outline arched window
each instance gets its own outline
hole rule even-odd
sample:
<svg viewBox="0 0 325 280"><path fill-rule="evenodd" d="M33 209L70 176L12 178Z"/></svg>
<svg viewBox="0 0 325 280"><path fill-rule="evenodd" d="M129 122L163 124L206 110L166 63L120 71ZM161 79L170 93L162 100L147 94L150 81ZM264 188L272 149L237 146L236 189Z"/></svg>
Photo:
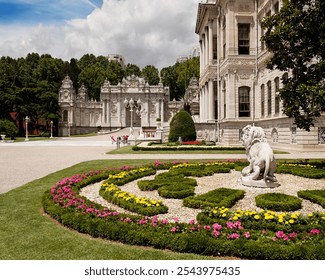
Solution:
<svg viewBox="0 0 325 280"><path fill-rule="evenodd" d="M68 112L69 111L65 110L63 112L63 122L68 122Z"/></svg>
<svg viewBox="0 0 325 280"><path fill-rule="evenodd" d="M245 86L239 88L239 117L250 117L250 88Z"/></svg>

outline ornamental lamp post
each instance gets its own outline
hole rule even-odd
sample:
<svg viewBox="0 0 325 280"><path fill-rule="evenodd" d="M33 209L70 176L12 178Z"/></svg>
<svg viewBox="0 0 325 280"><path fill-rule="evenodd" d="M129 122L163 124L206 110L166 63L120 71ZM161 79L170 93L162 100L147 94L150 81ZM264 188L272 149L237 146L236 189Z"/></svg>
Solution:
<svg viewBox="0 0 325 280"><path fill-rule="evenodd" d="M141 106L142 102L141 102L140 98L138 99L137 104L136 106L132 97L130 100L128 100L125 98L124 102L125 108L129 108L130 110L130 117L131 121L130 128L130 137L129 135L128 139L132 140L136 139L134 137L133 120L133 108L137 108L136 113L139 114L140 112L139 108L141 108Z"/></svg>
<svg viewBox="0 0 325 280"><path fill-rule="evenodd" d="M28 123L30 119L27 115L25 118L26 128L26 132L25 141L29 141L28 134Z"/></svg>
<svg viewBox="0 0 325 280"><path fill-rule="evenodd" d="M50 123L51 127L50 126L51 130L50 133L51 131L50 138L53 138L53 122L51 119Z"/></svg>

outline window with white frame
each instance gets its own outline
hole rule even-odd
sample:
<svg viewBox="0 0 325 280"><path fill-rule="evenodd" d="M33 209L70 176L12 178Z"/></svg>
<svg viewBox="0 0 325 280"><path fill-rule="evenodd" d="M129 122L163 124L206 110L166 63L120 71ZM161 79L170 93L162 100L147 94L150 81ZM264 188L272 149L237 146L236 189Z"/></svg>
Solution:
<svg viewBox="0 0 325 280"><path fill-rule="evenodd" d="M250 24L248 23L239 23L238 26L238 54L241 55L249 55L250 53Z"/></svg>
<svg viewBox="0 0 325 280"><path fill-rule="evenodd" d="M239 88L239 117L250 117L250 88L245 86Z"/></svg>

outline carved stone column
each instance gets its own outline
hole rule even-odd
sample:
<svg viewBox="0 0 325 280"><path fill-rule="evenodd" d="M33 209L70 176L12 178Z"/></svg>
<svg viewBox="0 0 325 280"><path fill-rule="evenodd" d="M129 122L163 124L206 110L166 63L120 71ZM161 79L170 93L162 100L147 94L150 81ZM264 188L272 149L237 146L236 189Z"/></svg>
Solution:
<svg viewBox="0 0 325 280"><path fill-rule="evenodd" d="M209 53L208 57L208 61L209 65L213 65L213 19L209 19L208 28L208 42L209 40L208 49L209 50L208 53Z"/></svg>

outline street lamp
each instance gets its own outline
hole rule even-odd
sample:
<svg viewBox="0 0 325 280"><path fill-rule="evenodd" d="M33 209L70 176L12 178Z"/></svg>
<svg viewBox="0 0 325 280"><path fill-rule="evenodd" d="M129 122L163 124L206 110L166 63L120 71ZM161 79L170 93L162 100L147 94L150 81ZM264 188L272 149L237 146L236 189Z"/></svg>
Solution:
<svg viewBox="0 0 325 280"><path fill-rule="evenodd" d="M136 113L139 114L140 114L140 110L142 102L141 103L140 97L138 100L136 105L133 99L128 100L125 98L124 102L125 108L129 108L130 110L131 120L130 131L130 135L127 139L134 140L133 120L133 108L136 108Z"/></svg>
<svg viewBox="0 0 325 280"><path fill-rule="evenodd" d="M29 141L28 134L28 123L30 119L27 115L25 118L26 128L26 132L25 141Z"/></svg>
<svg viewBox="0 0 325 280"><path fill-rule="evenodd" d="M53 122L52 119L50 123L51 127L51 133L50 138L53 138Z"/></svg>

